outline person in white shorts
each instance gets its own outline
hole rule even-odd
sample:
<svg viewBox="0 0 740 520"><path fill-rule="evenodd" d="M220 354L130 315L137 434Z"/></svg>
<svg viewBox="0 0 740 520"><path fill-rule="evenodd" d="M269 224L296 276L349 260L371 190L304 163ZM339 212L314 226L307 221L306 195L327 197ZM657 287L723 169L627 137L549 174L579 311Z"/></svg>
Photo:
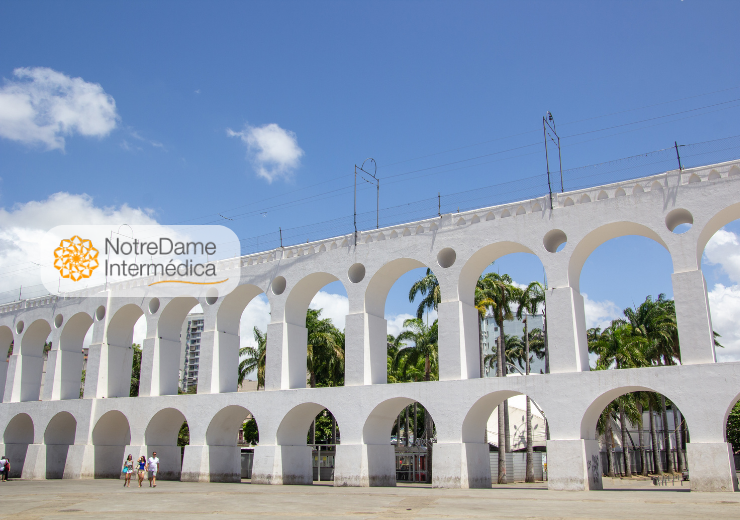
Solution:
<svg viewBox="0 0 740 520"><path fill-rule="evenodd" d="M152 456L148 460L147 466L148 468L148 475L150 487L156 487L156 479L158 467L160 462L156 452L153 452Z"/></svg>

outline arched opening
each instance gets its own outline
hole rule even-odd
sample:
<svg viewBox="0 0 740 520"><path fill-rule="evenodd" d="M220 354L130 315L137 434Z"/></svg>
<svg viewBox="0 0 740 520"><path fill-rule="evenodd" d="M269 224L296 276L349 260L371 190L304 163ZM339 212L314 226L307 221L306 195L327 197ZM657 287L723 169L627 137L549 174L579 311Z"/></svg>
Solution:
<svg viewBox="0 0 740 520"><path fill-rule="evenodd" d="M45 320L39 319L31 323L23 333L21 338L20 361L21 367L20 376L21 380L20 401L36 401L40 399L42 388L45 361L51 346L46 342L51 332L51 325Z"/></svg>
<svg viewBox="0 0 740 520"><path fill-rule="evenodd" d="M365 310L367 317L366 349L370 355L370 383L376 384L431 380L439 380L438 307L441 301L441 290L437 278L432 270L420 261L409 258L400 258L387 263L374 274L367 287L365 297ZM441 265L449 267L454 263L456 254L451 248L440 250Z"/></svg>
<svg viewBox="0 0 740 520"><path fill-rule="evenodd" d="M715 343L722 346L715 349L717 362L740 361L740 331L736 325L740 314L740 262L740 219L740 204L736 204L717 213L707 224L699 235L698 246L702 270L706 284L708 302L713 331L719 336L715 338Z"/></svg>
<svg viewBox="0 0 740 520"><path fill-rule="evenodd" d="M209 468L210 482L240 482L242 478L251 479L252 463L254 455L254 449L243 446L246 432L251 432L249 442L258 442L259 435L255 418L248 409L237 405L230 405L217 412L211 420L206 431L206 442L209 455Z"/></svg>
<svg viewBox="0 0 740 520"><path fill-rule="evenodd" d="M264 388L264 381L266 354L266 326L269 321L270 311L268 300L260 288L249 284L239 286L225 297L218 310L216 326L218 338L217 360L218 364L218 376L211 384L211 393L232 392ZM186 359L184 376L190 373L190 365L197 365L187 361L194 361L198 346L193 344L198 338L191 338L186 348ZM236 371L233 366L238 366Z"/></svg>
<svg viewBox="0 0 740 520"><path fill-rule="evenodd" d="M0 362L9 362L9 358L12 353L13 347L13 339L14 341L12 330L7 326L0 326ZM7 370L0 371L0 402L4 398L5 386L7 375Z"/></svg>
<svg viewBox="0 0 740 520"><path fill-rule="evenodd" d="M137 304L127 304L116 311L108 324L106 342L107 342L108 364L105 368L108 373L106 388L97 389L97 395L90 395L85 397L126 397L139 395L139 383L142 351L140 343L134 348L134 340L135 330L141 326L146 329L146 319L142 310Z"/></svg>
<svg viewBox="0 0 740 520"><path fill-rule="evenodd" d="M724 426L725 424L725 440L732 445L732 453L736 454L740 452L740 394L735 399L733 405L729 407L725 417Z"/></svg>
<svg viewBox="0 0 740 520"><path fill-rule="evenodd" d="M84 361L83 346L85 337L93 322L93 318L86 313L82 312L74 315L68 319L64 319L63 328L60 337L58 349L53 348L50 352L50 364L60 373L60 377L55 379L59 381L59 387L52 390L51 399L75 399L81 397L83 392L83 365ZM60 358L52 363L52 357Z"/></svg>
<svg viewBox="0 0 740 520"><path fill-rule="evenodd" d="M153 368L151 375L151 381L145 389L139 393L146 395L178 395L180 375L179 371L184 362L181 358L182 350L181 336L186 318L190 314L191 329L193 323L199 316L190 312L200 303L196 298L183 296L174 298L164 307L158 320L156 338L157 346L154 351Z"/></svg>
<svg viewBox="0 0 740 520"><path fill-rule="evenodd" d="M187 421L183 413L174 408L166 408L157 412L149 422L145 431L146 457L150 456L155 451L161 462L158 468L157 479L164 480L180 480L182 464L182 448L179 444L181 433L187 429Z"/></svg>
<svg viewBox="0 0 740 520"><path fill-rule="evenodd" d="M53 417L47 426L44 436L44 443L46 446L46 479L60 479L64 478L69 449L75 442L77 423L76 419L68 412L60 412Z"/></svg>
<svg viewBox="0 0 740 520"><path fill-rule="evenodd" d="M94 446L94 478L119 478L125 455L125 447L131 443L131 436L129 422L126 416L119 411L114 410L105 413L97 420L92 433L92 442Z"/></svg>
<svg viewBox="0 0 740 520"><path fill-rule="evenodd" d="M480 487L487 487L491 483L532 482L541 481L547 478L545 467L546 457L546 444L548 437L548 426L544 410L529 396L515 392L495 392L484 396L473 405L462 422L462 442L476 445L485 444L490 463L490 479ZM499 424L504 423L505 431L500 435ZM506 414L505 420L500 420L502 414ZM508 402L506 409L502 406Z"/></svg>
<svg viewBox="0 0 740 520"><path fill-rule="evenodd" d="M340 280L333 275L319 272L310 274L296 283L290 290L285 306L286 336L288 347L288 359L283 361L288 366L288 388L297 388L344 385L344 354L345 350L344 323L348 309L348 302L344 286Z"/></svg>
<svg viewBox="0 0 740 520"><path fill-rule="evenodd" d="M688 470L690 462L687 457L686 448L690 434L685 418L681 413L679 404L652 389L644 387L624 387L610 390L598 397L587 409L581 423L581 434L584 439L598 440L599 444L601 475L612 478L637 476L660 475L664 473L680 475Z"/></svg>
<svg viewBox="0 0 740 520"><path fill-rule="evenodd" d="M619 222L603 226L589 233L575 246L568 266L570 287L574 290L574 310L576 314L578 350L582 358L582 369L586 370L595 363L594 354L589 355L588 337L598 330L603 331L611 325L613 320L625 318L625 309L632 309L659 304L672 309L672 317L675 323L675 309L672 305L673 289L672 281L673 265L671 256L665 243L654 231L640 224L629 222ZM604 283L604 273L615 283Z"/></svg>
<svg viewBox="0 0 740 520"><path fill-rule="evenodd" d="M399 482L432 483L433 475L432 471L433 449L436 438L435 425L431 413L420 403L410 398L399 397L386 400L375 407L368 417L363 427L363 441L367 449L369 486L392 486Z"/></svg>
<svg viewBox="0 0 740 520"><path fill-rule="evenodd" d="M334 479L336 447L339 443L339 425L330 410L318 403L303 403L291 409L282 420L276 433L276 444L282 449L282 484L310 484L315 481L330 481Z"/></svg>
<svg viewBox="0 0 740 520"><path fill-rule="evenodd" d="M21 478L29 444L34 443L34 426L33 421L29 415L24 413L21 413L14 416L7 425L3 437L3 442L5 446L5 454L11 466L10 478Z"/></svg>

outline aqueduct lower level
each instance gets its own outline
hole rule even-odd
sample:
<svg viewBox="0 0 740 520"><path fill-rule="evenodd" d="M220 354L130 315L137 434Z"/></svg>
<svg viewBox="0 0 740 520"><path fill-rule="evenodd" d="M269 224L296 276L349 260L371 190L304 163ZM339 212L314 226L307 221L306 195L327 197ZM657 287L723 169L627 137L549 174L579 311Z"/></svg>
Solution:
<svg viewBox="0 0 740 520"><path fill-rule="evenodd" d="M658 391L676 404L692 429L687 451L693 491L736 491L737 482L731 448L725 437L725 423L734 403L740 398L740 363L717 363L701 259L705 245L715 232L740 216L740 164L729 162L561 194L522 202L436 218L222 261L218 269L239 269L240 285L233 293L202 299L188 298L120 297L116 286L75 297L48 297L0 306L0 348L15 347L0 371L4 390L0 413L1 450L15 462L13 469L25 478L118 478L124 455L158 451L164 477L192 481L237 481L241 473L236 431L250 412L259 424L260 443L255 452L252 482L269 484L308 484L312 482L311 448L306 445L306 431L319 410L330 409L341 428L341 444L337 447L335 485L360 486L395 485L395 460L390 435L397 413L414 401L423 404L435 420L437 440L434 446L433 484L442 487L489 487L491 480L485 424L497 404L514 395L527 394L541 406L548 418L548 486L555 490L601 489L596 423L603 406L621 394L639 390ZM623 370L589 371L583 298L579 291L580 272L588 256L604 241L624 235L643 235L662 245L671 256L682 365ZM542 261L548 280L547 300L551 374L480 379L477 316L472 300L476 281L489 263L514 251L534 254ZM438 382L386 384L386 322L383 316L387 292L400 275L416 267L433 268L441 288ZM306 310L313 297L327 282L342 281L350 302L346 322L345 387L306 389ZM266 391L236 393L240 316L248 302L264 292L271 309L267 349ZM177 395L181 324L194 304L204 307L198 395ZM138 398L129 398L133 325L143 315L147 321ZM92 326L83 398L79 398L83 338ZM187 419L191 440L181 462L176 433ZM43 347L47 340L52 343L42 383ZM680 224L691 224L690 231L674 233Z"/></svg>

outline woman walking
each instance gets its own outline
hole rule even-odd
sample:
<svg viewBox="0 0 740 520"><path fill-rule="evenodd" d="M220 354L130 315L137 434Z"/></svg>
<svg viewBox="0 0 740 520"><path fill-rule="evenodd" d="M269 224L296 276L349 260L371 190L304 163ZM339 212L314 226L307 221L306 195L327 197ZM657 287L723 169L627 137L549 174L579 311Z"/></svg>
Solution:
<svg viewBox="0 0 740 520"><path fill-rule="evenodd" d="M124 483L124 487L130 487L130 482L132 475L134 471L134 462L131 454L129 454L125 462L123 467L124 479L125 479Z"/></svg>
<svg viewBox="0 0 740 520"><path fill-rule="evenodd" d="M145 456L141 456L137 461L138 469L138 486L141 487L143 482L146 475L146 467L147 465Z"/></svg>

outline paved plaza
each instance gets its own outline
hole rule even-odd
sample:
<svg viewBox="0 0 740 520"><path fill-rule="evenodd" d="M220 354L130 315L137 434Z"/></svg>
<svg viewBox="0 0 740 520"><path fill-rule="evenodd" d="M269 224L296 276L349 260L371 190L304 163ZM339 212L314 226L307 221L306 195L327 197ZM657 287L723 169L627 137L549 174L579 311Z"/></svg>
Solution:
<svg viewBox="0 0 740 520"><path fill-rule="evenodd" d="M388 518L448 519L463 518L593 518L597 519L722 518L740 518L740 494L724 493L692 493L680 485L656 488L648 482L622 482L604 478L605 491L595 492L549 492L542 483L532 485L516 484L497 486L490 490L435 489L413 485L390 488L336 488L330 485L296 486L261 486L249 484L162 482L155 488L124 488L115 480L80 480L16 481L0 484L0 510L3 518L28 519L84 518L107 519L200 518L213 515L219 518L249 518L262 517L274 519L310 518L348 518L365 519Z"/></svg>

